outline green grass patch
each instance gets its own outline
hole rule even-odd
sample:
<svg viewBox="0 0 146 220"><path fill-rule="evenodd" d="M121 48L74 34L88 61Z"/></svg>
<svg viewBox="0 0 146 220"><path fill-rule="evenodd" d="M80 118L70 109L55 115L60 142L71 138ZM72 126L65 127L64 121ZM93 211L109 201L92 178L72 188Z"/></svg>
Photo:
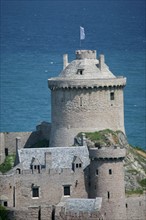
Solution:
<svg viewBox="0 0 146 220"><path fill-rule="evenodd" d="M15 155L9 155L7 156L6 156L5 160L0 166L0 172L5 173L10 170L11 170L14 165L15 157Z"/></svg>
<svg viewBox="0 0 146 220"><path fill-rule="evenodd" d="M143 178L140 182L139 180L139 184L143 187L146 188L146 178L144 180Z"/></svg>
<svg viewBox="0 0 146 220"><path fill-rule="evenodd" d="M120 143L119 142L118 138L118 134L120 131L115 132L109 129L106 129L104 130L93 132L86 132L85 134L87 138L96 143L95 146L97 145L97 147L103 144L110 144L109 138L107 137L112 136L113 139L116 144Z"/></svg>
<svg viewBox="0 0 146 220"><path fill-rule="evenodd" d="M114 132L108 129L105 129L105 130L93 132L87 132L85 133L87 138L88 138L93 141L98 141L103 140L101 141L106 141L106 139L105 135L110 134L108 133L113 134Z"/></svg>
<svg viewBox="0 0 146 220"><path fill-rule="evenodd" d="M138 171L134 169L129 169L131 170L127 170L127 172L133 174L133 175L137 175L138 173Z"/></svg>
<svg viewBox="0 0 146 220"><path fill-rule="evenodd" d="M0 220L8 220L8 212L6 208L0 205Z"/></svg>
<svg viewBox="0 0 146 220"><path fill-rule="evenodd" d="M125 194L126 192L126 196L127 195L139 194L143 194L143 189L139 188L138 189L132 190L126 190Z"/></svg>

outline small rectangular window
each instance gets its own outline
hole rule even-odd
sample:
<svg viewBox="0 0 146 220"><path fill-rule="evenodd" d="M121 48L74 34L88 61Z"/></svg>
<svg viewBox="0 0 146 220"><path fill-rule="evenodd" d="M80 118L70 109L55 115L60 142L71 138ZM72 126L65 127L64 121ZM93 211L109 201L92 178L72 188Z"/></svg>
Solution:
<svg viewBox="0 0 146 220"><path fill-rule="evenodd" d="M78 69L77 74L79 75L83 75L83 73L84 69Z"/></svg>
<svg viewBox="0 0 146 220"><path fill-rule="evenodd" d="M76 168L78 168L78 164L76 164Z"/></svg>
<svg viewBox="0 0 146 220"><path fill-rule="evenodd" d="M79 162L79 168L83 167L82 166L81 162L80 164Z"/></svg>
<svg viewBox="0 0 146 220"><path fill-rule="evenodd" d="M80 106L84 105L83 104L83 100L81 96L80 98Z"/></svg>
<svg viewBox="0 0 146 220"><path fill-rule="evenodd" d="M3 203L6 208L8 206L7 201L3 201L5 202Z"/></svg>
<svg viewBox="0 0 146 220"><path fill-rule="evenodd" d="M5 156L8 156L8 148L5 148Z"/></svg>
<svg viewBox="0 0 146 220"><path fill-rule="evenodd" d="M110 199L110 192L108 190L107 195L108 199Z"/></svg>
<svg viewBox="0 0 146 220"><path fill-rule="evenodd" d="M39 197L39 187L33 187L32 190L32 197Z"/></svg>
<svg viewBox="0 0 146 220"><path fill-rule="evenodd" d="M96 169L96 175L98 175L99 171L98 173L98 169Z"/></svg>
<svg viewBox="0 0 146 220"><path fill-rule="evenodd" d="M110 100L114 100L115 99L114 95L114 92L111 92L110 95Z"/></svg>
<svg viewBox="0 0 146 220"><path fill-rule="evenodd" d="M69 196L70 194L70 186L64 186L64 196Z"/></svg>
<svg viewBox="0 0 146 220"><path fill-rule="evenodd" d="M113 174L112 173L112 169L109 169L109 175Z"/></svg>

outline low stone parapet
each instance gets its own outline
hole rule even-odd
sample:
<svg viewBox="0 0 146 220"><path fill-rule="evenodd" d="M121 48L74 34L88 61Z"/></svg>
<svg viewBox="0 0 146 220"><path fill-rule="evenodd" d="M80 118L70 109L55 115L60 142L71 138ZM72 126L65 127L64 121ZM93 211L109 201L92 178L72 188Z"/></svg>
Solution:
<svg viewBox="0 0 146 220"><path fill-rule="evenodd" d="M96 159L94 158L101 159L113 159L124 158L126 154L126 152L125 148L116 147L110 148L109 149L106 147L102 147L101 149L93 148L92 147L89 151L89 157L92 159Z"/></svg>

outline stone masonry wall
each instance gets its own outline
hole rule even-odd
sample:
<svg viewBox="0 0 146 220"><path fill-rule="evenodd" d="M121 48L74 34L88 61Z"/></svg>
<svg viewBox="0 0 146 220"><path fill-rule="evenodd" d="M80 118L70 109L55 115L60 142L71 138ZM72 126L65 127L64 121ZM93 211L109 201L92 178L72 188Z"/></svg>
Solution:
<svg viewBox="0 0 146 220"><path fill-rule="evenodd" d="M70 146L74 144L74 137L80 132L93 131L106 129L108 128L112 130L119 130L124 131L124 127L123 102L123 88L118 87L116 88L106 88L101 89L97 88L91 89L92 88L84 89L64 89L52 90L52 127L50 145L52 147L57 146ZM114 100L110 100L110 93L114 91Z"/></svg>
<svg viewBox="0 0 146 220"><path fill-rule="evenodd" d="M102 159L98 160L94 159L96 160L91 160L90 169L90 192L89 197L92 198L98 197L102 197L103 201L102 206L102 210L104 210L106 216L108 216L108 220L126 220L125 197L124 174L123 168L123 164L122 160L118 159L105 159L107 160Z"/></svg>
<svg viewBox="0 0 146 220"><path fill-rule="evenodd" d="M5 140L4 133L0 133L0 164L3 163L3 162L5 158Z"/></svg>
<svg viewBox="0 0 146 220"><path fill-rule="evenodd" d="M127 198L126 199L126 209L127 219L130 220L145 220L146 214L146 194L142 194L144 195L138 196L134 195Z"/></svg>
<svg viewBox="0 0 146 220"><path fill-rule="evenodd" d="M28 148L30 147L37 142L44 139L49 140L50 134L51 125L50 123L42 122L39 126L38 124L36 131L30 132L6 132L0 133L0 164L4 161L5 157L5 149L9 150L8 151L8 154L15 154L16 152L16 138L19 137L20 137L20 143L19 148Z"/></svg>
<svg viewBox="0 0 146 220"><path fill-rule="evenodd" d="M84 173L82 170L73 172L71 169L61 169L63 170L57 169L59 170L41 170L41 173L37 173L33 174L31 171L21 171L21 173L17 172L16 174L0 175L0 194L8 198L8 207L14 207L18 209L24 207L32 206L49 205L55 205L60 202L61 199L64 198L64 185L70 186L70 196L76 198L87 198L87 193L85 187L85 180ZM32 197L32 189L33 185L39 187L39 198Z"/></svg>
<svg viewBox="0 0 146 220"><path fill-rule="evenodd" d="M30 207L23 209L19 209L19 210L14 208L9 209L9 211L8 216L9 220L38 220L38 219L41 220L52 220L52 206L37 206L35 207Z"/></svg>

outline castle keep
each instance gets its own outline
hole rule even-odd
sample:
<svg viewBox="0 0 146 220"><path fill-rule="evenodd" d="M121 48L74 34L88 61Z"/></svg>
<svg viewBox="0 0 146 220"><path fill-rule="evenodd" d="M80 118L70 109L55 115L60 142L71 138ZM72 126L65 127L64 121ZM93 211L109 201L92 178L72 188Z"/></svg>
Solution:
<svg viewBox="0 0 146 220"><path fill-rule="evenodd" d="M23 134L19 137L16 137L16 154L15 167L5 174L0 174L0 204L8 208L10 219L22 220L26 219L37 220L129 220L144 220L144 200L139 199L138 204L130 201L125 198L125 189L124 180L123 161L126 155L126 151L122 144L105 147L103 146L89 147L84 132L93 132L108 129L115 131L120 130L124 133L123 89L126 84L126 78L114 76L105 63L104 56L101 54L97 60L95 50L78 50L76 53L76 59L68 64L68 57L64 54L64 65L63 70L58 77L49 79L47 84L51 91L52 124L43 123L37 127L35 134ZM7 142L7 146L13 144L14 134L1 134L2 145L0 146L2 159L2 152ZM49 141L49 145L42 148L31 147L36 140L41 140L46 136ZM77 136L80 132L80 138ZM142 209L139 209L139 203ZM132 210L139 210L134 212ZM28 137L29 135L33 138Z"/></svg>
<svg viewBox="0 0 146 220"><path fill-rule="evenodd" d="M67 55L64 56L64 70L60 73L59 77L48 79L48 85L51 90L52 106L52 125L50 141L50 146L55 147L70 146L74 144L74 137L80 132L92 131L97 131L105 129L118 130L125 131L124 126L123 99L123 89L126 83L126 78L120 77L115 77L110 71L104 60L104 55L100 55L98 60L96 57L96 51L86 50L80 50L76 52L76 59L70 63L68 63Z"/></svg>

